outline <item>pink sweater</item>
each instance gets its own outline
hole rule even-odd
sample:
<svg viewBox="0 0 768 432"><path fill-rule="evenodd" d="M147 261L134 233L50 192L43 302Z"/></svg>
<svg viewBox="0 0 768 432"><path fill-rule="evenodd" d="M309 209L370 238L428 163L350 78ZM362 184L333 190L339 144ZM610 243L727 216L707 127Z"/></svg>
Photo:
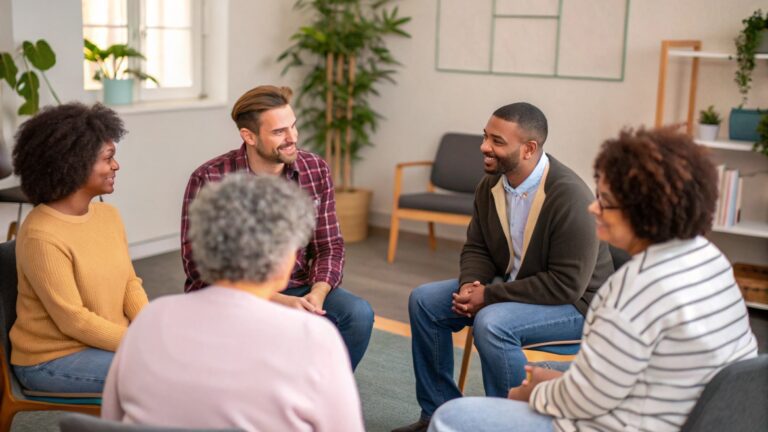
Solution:
<svg viewBox="0 0 768 432"><path fill-rule="evenodd" d="M190 294L165 297L151 302L130 326L113 360L104 390L102 418L130 423L165 426L208 428L239 428L249 431L364 431L360 402L346 349L336 328L324 318L288 308L263 300L244 292L218 287L209 287Z"/></svg>

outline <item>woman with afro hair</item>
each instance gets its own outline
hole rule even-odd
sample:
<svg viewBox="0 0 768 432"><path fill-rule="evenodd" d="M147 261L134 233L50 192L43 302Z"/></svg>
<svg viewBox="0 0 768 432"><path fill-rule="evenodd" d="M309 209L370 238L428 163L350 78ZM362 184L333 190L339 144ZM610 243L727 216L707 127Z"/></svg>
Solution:
<svg viewBox="0 0 768 432"><path fill-rule="evenodd" d="M123 224L116 208L106 203L92 202L95 197L112 193L119 165L115 158L116 143L126 132L120 119L114 111L100 104L87 106L77 102L44 109L21 125L17 133L13 157L14 172L20 177L22 190L35 206L26 218L18 234L16 246L18 281L17 319L11 330L11 362L16 375L25 388L37 391L73 393L101 393L113 355L129 324L148 301L140 279L136 276L130 258Z"/></svg>

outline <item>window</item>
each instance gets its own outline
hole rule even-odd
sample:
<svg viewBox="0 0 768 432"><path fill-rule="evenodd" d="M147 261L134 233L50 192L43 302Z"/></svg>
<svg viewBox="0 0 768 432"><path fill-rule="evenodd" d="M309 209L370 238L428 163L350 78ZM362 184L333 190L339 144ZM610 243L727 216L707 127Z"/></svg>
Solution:
<svg viewBox="0 0 768 432"><path fill-rule="evenodd" d="M145 61L131 59L128 63L117 66L120 71L130 68L138 68L158 79L160 87L148 80L136 86L138 100L178 99L199 97L203 94L202 77L203 52L202 33L203 0L82 0L83 35L102 48L118 43L124 43L140 51L146 57ZM84 60L84 87L88 90L101 89L101 84L93 79L95 65Z"/></svg>

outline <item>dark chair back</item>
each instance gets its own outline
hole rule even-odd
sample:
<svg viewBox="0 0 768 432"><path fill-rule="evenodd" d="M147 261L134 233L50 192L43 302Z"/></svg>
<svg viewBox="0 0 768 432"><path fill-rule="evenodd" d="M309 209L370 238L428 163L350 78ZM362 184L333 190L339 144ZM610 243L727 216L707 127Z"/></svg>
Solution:
<svg viewBox="0 0 768 432"><path fill-rule="evenodd" d="M130 424L100 419L95 417L81 414L68 414L63 416L59 423L61 432L238 432L242 430L238 429L196 429L173 427L165 427L149 426Z"/></svg>
<svg viewBox="0 0 768 432"><path fill-rule="evenodd" d="M5 353L6 364L10 364L10 341L8 336L11 328L16 320L16 301L18 292L15 247L15 240L0 244L0 340L4 355Z"/></svg>
<svg viewBox="0 0 768 432"><path fill-rule="evenodd" d="M455 133L447 133L442 138L438 148L431 174L430 180L436 187L450 191L464 193L474 193L475 187L484 176L483 157L479 148L482 142L482 135Z"/></svg>
<svg viewBox="0 0 768 432"><path fill-rule="evenodd" d="M623 250L610 245L609 246L609 252L611 256L614 267L614 271L618 269L631 259L631 255L627 252Z"/></svg>
<svg viewBox="0 0 768 432"><path fill-rule="evenodd" d="M680 432L713 432L726 431L763 432L768 430L768 355L764 354L755 358L734 363L721 370L706 386L682 428Z"/></svg>

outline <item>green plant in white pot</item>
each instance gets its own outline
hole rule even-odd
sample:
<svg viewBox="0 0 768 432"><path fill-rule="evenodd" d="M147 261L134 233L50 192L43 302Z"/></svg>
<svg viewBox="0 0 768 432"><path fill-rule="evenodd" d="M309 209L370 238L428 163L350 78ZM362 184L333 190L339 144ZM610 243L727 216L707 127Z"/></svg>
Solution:
<svg viewBox="0 0 768 432"><path fill-rule="evenodd" d="M715 141L719 133L720 124L722 120L719 113L714 108L712 104L705 110L701 110L699 114L699 138L704 141Z"/></svg>
<svg viewBox="0 0 768 432"><path fill-rule="evenodd" d="M132 59L146 59L141 53L125 44L114 44L105 49L100 48L85 37L84 42L84 59L94 63L98 66L92 79L103 82L104 102L110 105L118 105L131 104L133 99L133 85L134 79L144 80L148 79L159 85L157 79L137 68L128 67L127 60Z"/></svg>

